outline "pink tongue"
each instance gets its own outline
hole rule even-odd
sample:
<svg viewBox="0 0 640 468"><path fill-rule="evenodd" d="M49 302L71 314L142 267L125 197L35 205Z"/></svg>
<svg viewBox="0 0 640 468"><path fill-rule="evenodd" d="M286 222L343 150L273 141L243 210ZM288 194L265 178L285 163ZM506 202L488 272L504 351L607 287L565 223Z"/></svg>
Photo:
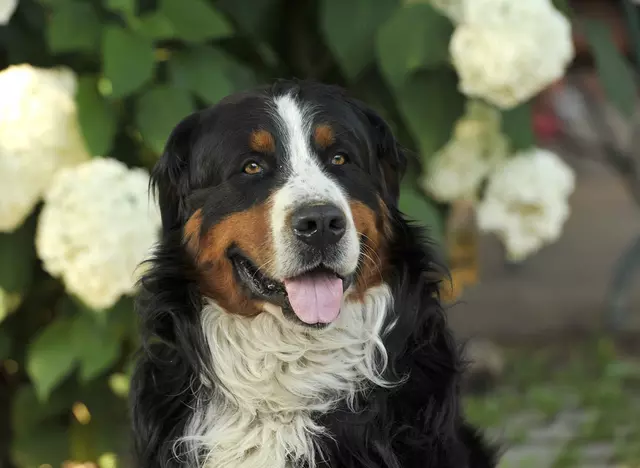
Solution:
<svg viewBox="0 0 640 468"><path fill-rule="evenodd" d="M334 275L324 274L309 274L287 280L284 283L291 306L295 314L304 322L308 324L312 324L321 323L325 324L333 322L339 315L343 292L343 285L342 280Z"/></svg>

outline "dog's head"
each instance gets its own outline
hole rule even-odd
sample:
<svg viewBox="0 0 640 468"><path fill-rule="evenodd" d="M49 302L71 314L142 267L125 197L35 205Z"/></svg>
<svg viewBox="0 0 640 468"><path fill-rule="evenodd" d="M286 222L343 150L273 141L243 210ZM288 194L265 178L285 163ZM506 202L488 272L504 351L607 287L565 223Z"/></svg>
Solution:
<svg viewBox="0 0 640 468"><path fill-rule="evenodd" d="M158 192L165 234L180 232L184 245L198 272L198 281L203 294L213 299L227 312L238 314L280 313L297 323L320 327L335 321L345 298L356 300L368 289L381 283L385 264L385 250L392 234L390 208L397 204L400 180L405 169L406 161L386 123L369 108L347 96L338 88L318 84L284 81L271 87L227 97L214 107L188 116L172 132L164 153L153 172L152 179Z"/></svg>

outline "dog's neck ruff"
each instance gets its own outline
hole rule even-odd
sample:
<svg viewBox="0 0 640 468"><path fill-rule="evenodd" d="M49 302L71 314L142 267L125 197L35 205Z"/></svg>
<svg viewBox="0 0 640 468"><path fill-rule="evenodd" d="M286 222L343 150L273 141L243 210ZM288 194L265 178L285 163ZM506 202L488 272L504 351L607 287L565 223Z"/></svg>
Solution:
<svg viewBox="0 0 640 468"><path fill-rule="evenodd" d="M210 468L281 468L314 467L316 458L323 456L316 440L318 435L332 436L314 421L313 415L333 410L338 402L345 400L352 410L356 411L356 394L370 385L388 386L381 375L386 365L386 352L382 341L383 329L392 298L388 285L382 285L370 289L363 300L344 303L340 316L332 326L323 330L306 330L266 311L253 319L227 313L211 301L202 310L202 323L211 354L211 376L205 376L204 381L216 382L210 386L205 383L196 392L196 406L185 435L178 443L183 444L192 458L187 466Z"/></svg>

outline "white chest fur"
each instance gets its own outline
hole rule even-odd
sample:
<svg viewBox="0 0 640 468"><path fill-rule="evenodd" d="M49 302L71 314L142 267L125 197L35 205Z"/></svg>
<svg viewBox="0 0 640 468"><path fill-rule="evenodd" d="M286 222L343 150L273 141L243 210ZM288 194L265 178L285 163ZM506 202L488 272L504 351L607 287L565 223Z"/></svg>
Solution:
<svg viewBox="0 0 640 468"><path fill-rule="evenodd" d="M325 431L313 421L312 414L330 411L341 400L351 402L358 391L366 384L387 385L379 376L386 364L386 353L381 339L385 316L391 302L390 290L385 284L369 290L363 302L344 303L337 322L325 330L310 330L294 325L272 313L264 313L250 320L226 313L212 302L203 309L202 322L212 356L212 368L216 381L215 391L205 388L197 391L198 403L192 420L182 441L192 454L206 454L205 468L294 468L305 462L312 468L319 450L314 440Z"/></svg>

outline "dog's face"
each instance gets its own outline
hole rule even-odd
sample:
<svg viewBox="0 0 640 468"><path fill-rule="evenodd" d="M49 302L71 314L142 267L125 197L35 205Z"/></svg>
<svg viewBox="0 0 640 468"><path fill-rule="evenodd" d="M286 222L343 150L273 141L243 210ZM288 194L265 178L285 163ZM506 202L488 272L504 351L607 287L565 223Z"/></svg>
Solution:
<svg viewBox="0 0 640 468"><path fill-rule="evenodd" d="M196 266L203 294L212 298L229 313L252 315L264 312L281 314L297 323L320 327L335 321L346 296L352 295L354 299L382 281L386 245L392 233L388 209L397 203L399 184L406 163L387 125L371 110L344 95L339 89L322 85L282 82L271 88L230 96L214 107L187 117L174 130L152 176L159 195L165 233L180 231L186 249Z"/></svg>

